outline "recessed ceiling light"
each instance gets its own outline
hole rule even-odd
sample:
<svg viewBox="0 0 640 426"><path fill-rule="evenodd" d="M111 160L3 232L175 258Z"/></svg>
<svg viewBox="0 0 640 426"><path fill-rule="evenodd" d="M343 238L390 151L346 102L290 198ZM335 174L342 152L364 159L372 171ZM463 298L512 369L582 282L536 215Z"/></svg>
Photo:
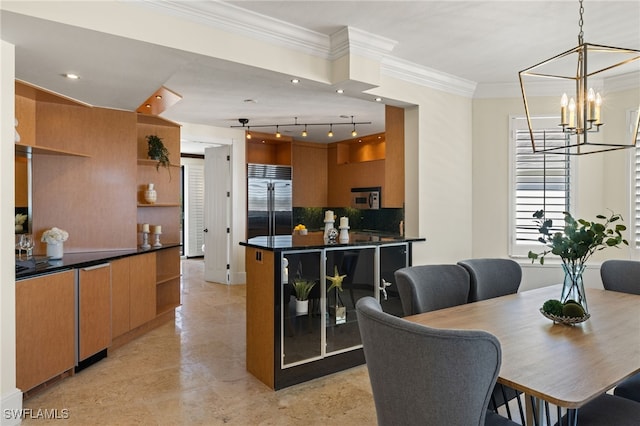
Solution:
<svg viewBox="0 0 640 426"><path fill-rule="evenodd" d="M336 93L341 94L345 93L344 92L344 90L342 89L338 89L337 88Z"/></svg>
<svg viewBox="0 0 640 426"><path fill-rule="evenodd" d="M158 100L161 100L162 98L162 96L161 95L157 95L154 97Z"/></svg>
<svg viewBox="0 0 640 426"><path fill-rule="evenodd" d="M77 74L69 73L64 74L64 75L66 78L76 80L80 78Z"/></svg>
<svg viewBox="0 0 640 426"><path fill-rule="evenodd" d="M292 84L296 84L300 83L300 80L295 78L290 80Z"/></svg>
<svg viewBox="0 0 640 426"><path fill-rule="evenodd" d="M377 102L381 102L382 100L382 98L380 97L376 97L375 100Z"/></svg>
<svg viewBox="0 0 640 426"><path fill-rule="evenodd" d="M242 102L247 103L257 103L257 100L251 99L246 99Z"/></svg>

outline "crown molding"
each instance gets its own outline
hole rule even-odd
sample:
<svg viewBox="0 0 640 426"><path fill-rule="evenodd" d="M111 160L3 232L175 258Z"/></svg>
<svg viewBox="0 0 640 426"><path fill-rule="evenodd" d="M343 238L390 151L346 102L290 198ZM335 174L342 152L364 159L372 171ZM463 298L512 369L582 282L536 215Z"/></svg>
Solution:
<svg viewBox="0 0 640 426"><path fill-rule="evenodd" d="M379 61L388 56L398 43L396 41L352 27L345 27L330 36L331 46L328 59L334 60L350 53Z"/></svg>
<svg viewBox="0 0 640 426"><path fill-rule="evenodd" d="M295 49L316 56L328 58L330 47L330 37L326 35L283 21L256 13L230 4L217 1L208 1L188 2L177 0L139 0L142 5L176 17L183 18L196 22L224 31Z"/></svg>
<svg viewBox="0 0 640 426"><path fill-rule="evenodd" d="M383 74L405 81L466 97L472 97L476 87L476 83L462 78L397 58L389 57L383 60L382 69Z"/></svg>
<svg viewBox="0 0 640 426"><path fill-rule="evenodd" d="M191 20L214 28L292 49L328 60L334 60L350 53L376 60L381 62L381 72L388 76L419 85L467 97L472 97L477 83L391 56L391 52L397 44L396 41L352 27L346 27L329 36L283 21L256 13L231 4L218 1L208 1L188 2L177 0L139 0L138 4L179 18Z"/></svg>

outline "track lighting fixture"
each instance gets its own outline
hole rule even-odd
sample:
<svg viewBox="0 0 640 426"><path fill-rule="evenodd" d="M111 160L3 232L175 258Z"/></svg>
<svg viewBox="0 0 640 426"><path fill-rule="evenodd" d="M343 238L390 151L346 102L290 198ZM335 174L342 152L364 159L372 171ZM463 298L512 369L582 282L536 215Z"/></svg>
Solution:
<svg viewBox="0 0 640 426"><path fill-rule="evenodd" d="M352 126L351 136L355 138L358 134L356 129L356 125L362 125L371 124L371 121L363 122L358 122L354 121L354 116L351 116L351 121L345 122L315 123L299 123L297 117L294 117L294 123L276 124L263 124L248 126L249 119L243 118L237 119L242 125L234 125L229 127L236 128L247 128L247 133L246 138L251 140L250 127L259 128L271 128L275 127L275 135L278 139L283 136L280 132L280 127L295 127L304 126L300 136L304 137L308 137L308 126L329 126L329 130L327 134L328 137L334 137L333 126L347 125Z"/></svg>

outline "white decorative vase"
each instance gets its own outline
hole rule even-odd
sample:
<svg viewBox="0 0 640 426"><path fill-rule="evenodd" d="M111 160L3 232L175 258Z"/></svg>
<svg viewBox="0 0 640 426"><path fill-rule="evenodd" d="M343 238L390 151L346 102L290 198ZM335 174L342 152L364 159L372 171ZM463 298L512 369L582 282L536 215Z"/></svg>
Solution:
<svg viewBox="0 0 640 426"><path fill-rule="evenodd" d="M63 248L63 244L61 241L60 243L52 244L53 243L48 243L46 249L46 256L50 259L54 260L58 259L62 259L64 251Z"/></svg>
<svg viewBox="0 0 640 426"><path fill-rule="evenodd" d="M306 315L308 314L308 305L309 301L307 300L297 300L296 298L296 314L297 316Z"/></svg>
<svg viewBox="0 0 640 426"><path fill-rule="evenodd" d="M144 195L146 202L150 204L155 204L155 203L157 199L157 193L155 189L154 190L154 185L153 183L149 183Z"/></svg>

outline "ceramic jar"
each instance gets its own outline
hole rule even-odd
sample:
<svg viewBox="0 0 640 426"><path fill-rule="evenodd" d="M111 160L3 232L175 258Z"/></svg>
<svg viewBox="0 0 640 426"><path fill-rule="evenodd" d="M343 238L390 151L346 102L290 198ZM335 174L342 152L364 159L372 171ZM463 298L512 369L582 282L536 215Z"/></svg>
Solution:
<svg viewBox="0 0 640 426"><path fill-rule="evenodd" d="M153 183L149 183L147 189L145 190L144 197L146 202L150 204L155 204L155 203L157 199L157 193L155 189L154 190L154 185Z"/></svg>

